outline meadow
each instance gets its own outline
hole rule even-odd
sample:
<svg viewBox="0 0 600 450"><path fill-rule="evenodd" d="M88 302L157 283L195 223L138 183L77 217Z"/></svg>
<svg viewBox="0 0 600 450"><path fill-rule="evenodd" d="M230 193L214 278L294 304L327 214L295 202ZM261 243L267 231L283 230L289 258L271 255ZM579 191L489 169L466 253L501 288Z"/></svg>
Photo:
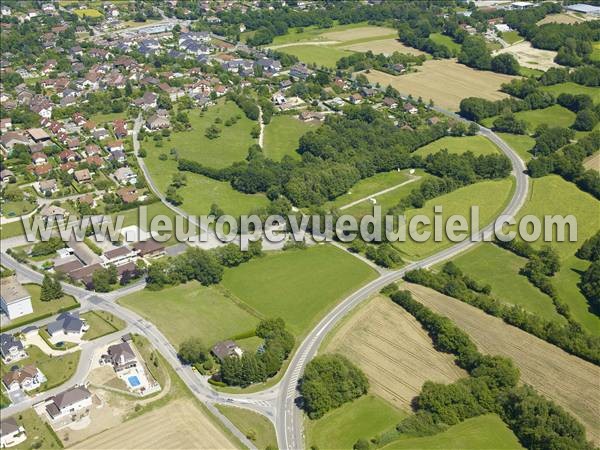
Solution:
<svg viewBox="0 0 600 450"><path fill-rule="evenodd" d="M452 53L456 56L461 52L462 48L461 44L454 42L451 37L445 35L440 33L433 33L428 37L437 44L445 46L452 51Z"/></svg>
<svg viewBox="0 0 600 450"><path fill-rule="evenodd" d="M527 124L527 131L533 134L539 125L546 124L553 126L563 127L567 128L571 126L575 119L575 113L559 105L555 104L555 105L542 109L523 111L518 112L514 114L517 119L524 120ZM481 122L481 124L487 127L492 127L493 123L497 116L485 118Z"/></svg>
<svg viewBox="0 0 600 450"><path fill-rule="evenodd" d="M520 34L516 31L511 31L507 32L503 32L501 36L503 40L507 42L509 44L514 44L524 39L519 35Z"/></svg>
<svg viewBox="0 0 600 450"><path fill-rule="evenodd" d="M125 328L126 324L125 321L105 311L99 310L97 311L91 311L81 314L81 318L87 322L90 328L84 335L84 340L92 340L115 332Z"/></svg>
<svg viewBox="0 0 600 450"><path fill-rule="evenodd" d="M574 95L580 94L584 94L588 95L593 99L594 103L600 102L600 88L596 87L586 86L574 83L575 82L567 82L548 86L542 86L541 89L542 90L549 92L557 96L562 93L568 93Z"/></svg>
<svg viewBox="0 0 600 450"><path fill-rule="evenodd" d="M533 156L529 150L531 150L535 144L535 139L527 135L517 135L509 133L497 133L497 135L503 139L525 162L528 162Z"/></svg>
<svg viewBox="0 0 600 450"><path fill-rule="evenodd" d="M136 312L157 326L174 346L178 347L182 342L191 337L200 338L206 346L212 346L217 342L254 329L259 319L246 308L242 307L226 292L219 286L204 287L194 280L188 283L155 291L143 290L119 299L120 304Z"/></svg>
<svg viewBox="0 0 600 450"><path fill-rule="evenodd" d="M280 317L284 319L291 332L301 337L338 301L364 284L376 278L376 272L371 268L350 254L331 245L318 245L302 250L291 250L275 253L271 253L234 268L226 269L222 282L223 286L242 302L265 317Z"/></svg>
<svg viewBox="0 0 600 450"><path fill-rule="evenodd" d="M216 405L216 408L232 422L247 437L255 444L258 449L277 448L277 439L273 425L267 417L249 410L237 407L222 405Z"/></svg>
<svg viewBox="0 0 600 450"><path fill-rule="evenodd" d="M88 8L86 9L74 9L73 11L78 17L83 18L87 17L96 18L102 17L103 15L101 12L95 9Z"/></svg>
<svg viewBox="0 0 600 450"><path fill-rule="evenodd" d="M396 31L392 28L370 26L365 22L341 25L337 24L330 28L318 28L315 26L311 26L300 28L290 29L288 33L284 35L275 37L271 46L277 46L287 44L292 44L305 42L332 41L338 41L342 42L367 38L382 39L382 36L386 36L392 34L396 34Z"/></svg>
<svg viewBox="0 0 600 450"><path fill-rule="evenodd" d="M317 420L305 420L306 439L307 447L327 449L351 449L358 439L371 437L393 427L405 417L406 413L402 412L376 396L366 395L329 412L323 417Z"/></svg>
<svg viewBox="0 0 600 450"><path fill-rule="evenodd" d="M459 137L449 136L444 137L419 148L415 153L416 154L424 157L430 154L439 152L440 150L447 149L449 153L460 154L470 151L477 155L498 154L500 151L496 145L486 138L479 135L473 136L463 136Z"/></svg>
<svg viewBox="0 0 600 450"><path fill-rule="evenodd" d="M304 122L293 116L285 115L278 115L273 117L271 121L264 129L264 144L263 153L269 158L278 161L287 155L300 160L300 156L297 152L300 137L309 131L318 128L321 122Z"/></svg>
<svg viewBox="0 0 600 450"><path fill-rule="evenodd" d="M429 55L422 51L412 47L406 46L395 37L391 37L386 39L370 40L366 42L350 43L345 43L342 47L343 49L356 52L365 52L370 51L375 54L383 54L388 56L396 52L415 55L425 55L429 57Z"/></svg>
<svg viewBox="0 0 600 450"><path fill-rule="evenodd" d="M426 450L466 449L489 450L514 450L523 449L517 438L503 421L496 414L487 414L468 419L456 425L452 426L445 431L432 436L401 438L381 448L388 450L411 450L415 449Z"/></svg>

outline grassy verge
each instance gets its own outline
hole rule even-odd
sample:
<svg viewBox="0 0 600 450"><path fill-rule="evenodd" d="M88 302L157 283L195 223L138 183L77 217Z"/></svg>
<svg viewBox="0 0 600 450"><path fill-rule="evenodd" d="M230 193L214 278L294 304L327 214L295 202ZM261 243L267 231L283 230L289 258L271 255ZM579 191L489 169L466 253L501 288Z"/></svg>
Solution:
<svg viewBox="0 0 600 450"><path fill-rule="evenodd" d="M217 409L223 414L249 439L255 444L258 449L264 449L268 447L273 448L277 448L277 440L274 427L270 420L262 415L246 409L222 405L216 405Z"/></svg>
<svg viewBox="0 0 600 450"><path fill-rule="evenodd" d="M121 319L105 311L90 311L81 315L82 319L86 320L90 328L83 336L85 340L92 340L115 332L123 329L126 327L126 323Z"/></svg>

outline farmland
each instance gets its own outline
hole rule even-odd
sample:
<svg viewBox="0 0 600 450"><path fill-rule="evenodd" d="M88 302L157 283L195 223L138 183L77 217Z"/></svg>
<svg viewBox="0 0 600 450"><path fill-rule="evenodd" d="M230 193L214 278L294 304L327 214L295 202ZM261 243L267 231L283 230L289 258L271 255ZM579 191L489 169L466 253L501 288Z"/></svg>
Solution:
<svg viewBox="0 0 600 450"><path fill-rule="evenodd" d="M478 96L491 100L506 98L507 95L499 91L501 84L508 82L515 77L489 72L478 71L457 63L455 60L428 60L414 72L405 75L395 76L374 70L366 75L370 82L375 83L379 82L383 86L391 85L403 94L411 93L414 97L421 97L427 102L430 98L439 106L454 111L458 110L459 103L464 98L472 96L475 91Z"/></svg>
<svg viewBox="0 0 600 450"><path fill-rule="evenodd" d="M595 153L584 160L584 167L587 169L592 169L598 171L600 171L600 152L596 151Z"/></svg>
<svg viewBox="0 0 600 450"><path fill-rule="evenodd" d="M518 61L521 66L544 71L552 67L560 67L554 61L557 52L549 50L544 50L533 47L529 41L523 41L499 50L494 54L500 54L507 53L513 55Z"/></svg>
<svg viewBox="0 0 600 450"><path fill-rule="evenodd" d="M385 39L371 40L366 42L362 42L349 44L344 44L342 48L346 50L357 52L365 52L370 51L376 54L383 54L388 56L396 52L404 53L405 54L419 55L426 54L422 51L405 45L395 38L389 38Z"/></svg>
<svg viewBox="0 0 600 450"><path fill-rule="evenodd" d="M480 155L495 154L499 154L499 149L489 140L482 136L477 135L473 136L468 136L458 137L446 136L420 148L414 153L424 157L430 154L435 153L443 149L447 149L449 153L460 154L469 151L473 152L476 156Z"/></svg>
<svg viewBox="0 0 600 450"><path fill-rule="evenodd" d="M413 449L428 450L442 450L456 448L486 450L515 450L523 448L516 437L503 421L496 414L488 414L468 419L449 428L444 432L431 436L416 438L404 438L382 447L386 450L409 450Z"/></svg>
<svg viewBox="0 0 600 450"><path fill-rule="evenodd" d="M307 436L306 440L309 447L329 449L351 448L358 439L372 436L395 426L406 414L396 409L376 396L366 395L331 412L316 421L309 420L305 421Z"/></svg>
<svg viewBox="0 0 600 450"><path fill-rule="evenodd" d="M362 23L339 25L329 28L318 28L314 26L303 27L302 29L290 29L288 33L284 35L275 37L271 46L279 46L285 44L292 44L305 42L326 41L348 41L361 38L364 39L380 39L384 36L392 34L397 34L395 30L390 28L369 26L366 22Z"/></svg>
<svg viewBox="0 0 600 450"><path fill-rule="evenodd" d="M529 384L543 395L561 405L579 419L586 428L589 438L598 443L600 439L600 427L596 417L597 406L600 401L600 392L597 388L597 381L600 376L600 368L567 353L557 347L515 327L506 324L501 320L465 303L422 286L406 284L401 286L412 292L415 299L436 312L448 317L459 327L469 334L481 352L489 354L506 356L512 359L520 371L522 382Z"/></svg>
<svg viewBox="0 0 600 450"><path fill-rule="evenodd" d="M515 184L511 178L507 179L481 182L461 188L448 194L443 195L427 202L423 208L413 209L406 211L407 224L413 216L422 214L427 215L433 224L433 205L441 205L443 209L443 216L447 218L451 215L458 214L468 219L470 228L471 206L479 206L479 223L481 229L499 214L510 198ZM431 239L421 243L415 242L407 238L406 242L398 242L393 244L411 260L422 258L451 244L447 239L437 242ZM420 226L419 231L423 232L432 230L432 225Z"/></svg>
<svg viewBox="0 0 600 450"><path fill-rule="evenodd" d="M375 271L349 254L335 247L328 245L319 245L303 250L293 250L267 255L262 258L255 259L236 268L226 269L222 283L230 292L251 308L266 317L282 317L292 332L299 336L307 332L311 325L317 320L339 300L365 283L375 278Z"/></svg>
<svg viewBox="0 0 600 450"><path fill-rule="evenodd" d="M104 449L125 448L129 449L144 448L168 448L172 449L183 448L222 449L236 448L234 444L199 410L191 400L182 399L168 403L168 404L92 437L72 447L84 449ZM125 441L122 436L128 436Z"/></svg>
<svg viewBox="0 0 600 450"><path fill-rule="evenodd" d="M316 129L320 123L310 122L303 122L295 117L286 115L273 116L270 123L265 127L264 144L264 152L266 156L274 160L280 160L287 155L299 159L300 155L296 151L298 147L300 137L308 131Z"/></svg>
<svg viewBox="0 0 600 450"><path fill-rule="evenodd" d="M207 345L212 345L221 340L229 338L243 332L252 330L258 322L258 318L236 304L232 298L218 286L208 287L201 286L198 282L192 281L188 283L168 288L156 292L145 290L134 293L119 300L119 303L135 311L156 325L176 347L191 336L199 338ZM221 319L227 316L227 320Z"/></svg>
<svg viewBox="0 0 600 450"><path fill-rule="evenodd" d="M519 270L524 266L527 260L495 245L490 243L484 243L477 246L468 252L461 255L454 260L458 267L474 279L484 284L490 284L493 296L507 303L519 305L538 316L547 319L564 321L564 318L557 313L550 297L544 294L531 284L525 276L519 274Z"/></svg>
<svg viewBox="0 0 600 450"><path fill-rule="evenodd" d="M382 398L397 408L406 411L410 411L412 399L419 393L424 382L428 380L443 383L449 383L468 375L454 363L454 358L450 355L438 352L433 347L431 339L416 320L408 313L385 297L378 296L372 299L341 324L321 351L343 354L360 367L368 377L370 385L370 392Z"/></svg>

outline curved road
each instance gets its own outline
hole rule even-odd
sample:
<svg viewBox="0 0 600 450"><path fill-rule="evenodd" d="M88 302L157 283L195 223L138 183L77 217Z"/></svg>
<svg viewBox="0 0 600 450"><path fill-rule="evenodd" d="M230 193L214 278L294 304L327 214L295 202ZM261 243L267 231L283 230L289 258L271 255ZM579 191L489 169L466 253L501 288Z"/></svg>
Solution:
<svg viewBox="0 0 600 450"><path fill-rule="evenodd" d="M501 224L492 223L482 230L472 240L464 241L396 271L390 271L351 294L326 315L301 343L281 381L274 386L263 391L251 394L226 394L215 391L207 382L206 378L200 376L189 367L181 364L175 349L155 326L130 310L115 303L116 299L136 290L145 288L142 281L107 294L96 294L79 287L63 283L65 292L79 299L82 309L99 309L111 312L127 322L127 330L136 332L145 336L175 370L198 399L204 402L212 413L220 419L229 430L249 448L254 449L254 445L226 418L213 406L216 402L248 408L265 415L275 424L279 449L299 449L304 447L302 411L295 405L298 381L307 363L315 356L324 337L353 308L391 282L397 281L409 270L427 267L448 259L474 245L485 235L490 235L491 231L500 228ZM515 194L501 215L514 217L526 199L528 188L528 177L524 174L525 165L518 155L503 141L489 129L481 128L479 133L494 142L511 161L516 182ZM86 344L82 351L82 361L75 374L69 381L69 385L82 383L86 378L93 349L104 343L104 339ZM40 283L43 276L5 254L3 249L2 263L5 267L15 270L21 278ZM177 213L187 216L185 212L169 204L160 194L149 175L140 157L140 166L150 186L164 203ZM33 403L29 401L8 407L3 412L8 415L21 411ZM134 147L137 155L139 148L137 134L141 126L141 117L137 118L134 130ZM56 392L49 391L34 399L37 401ZM456 116L442 110L446 114Z"/></svg>

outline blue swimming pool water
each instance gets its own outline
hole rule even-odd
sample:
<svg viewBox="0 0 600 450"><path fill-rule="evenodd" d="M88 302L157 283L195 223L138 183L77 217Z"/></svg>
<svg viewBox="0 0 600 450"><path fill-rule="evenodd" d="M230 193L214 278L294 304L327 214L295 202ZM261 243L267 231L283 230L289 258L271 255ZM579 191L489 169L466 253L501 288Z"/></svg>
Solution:
<svg viewBox="0 0 600 450"><path fill-rule="evenodd" d="M132 387L136 387L140 385L140 382L137 376L131 376L127 378L129 383Z"/></svg>

